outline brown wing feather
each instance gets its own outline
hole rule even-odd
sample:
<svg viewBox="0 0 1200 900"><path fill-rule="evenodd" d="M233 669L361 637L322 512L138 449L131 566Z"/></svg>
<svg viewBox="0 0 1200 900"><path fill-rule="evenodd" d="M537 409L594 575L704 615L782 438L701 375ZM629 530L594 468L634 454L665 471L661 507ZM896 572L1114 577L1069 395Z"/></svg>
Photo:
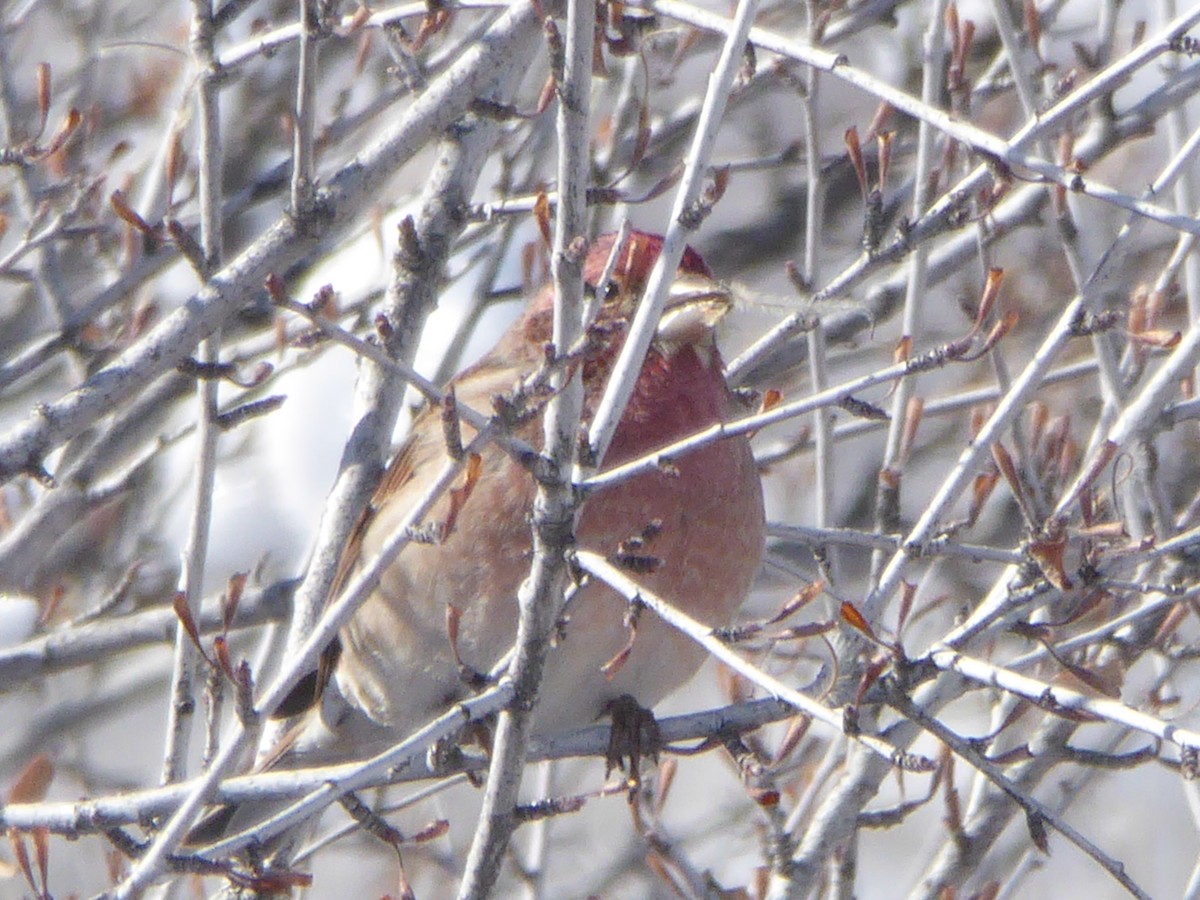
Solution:
<svg viewBox="0 0 1200 900"><path fill-rule="evenodd" d="M326 598L326 606L339 595L359 561L363 539L378 510L387 499L401 489L413 476L412 462L414 441L410 437L390 462L370 500L359 515L342 552L337 569ZM334 670L341 651L340 641L335 638L323 651L318 661L318 667L301 678L272 714L271 719L287 719L306 712L318 704Z"/></svg>

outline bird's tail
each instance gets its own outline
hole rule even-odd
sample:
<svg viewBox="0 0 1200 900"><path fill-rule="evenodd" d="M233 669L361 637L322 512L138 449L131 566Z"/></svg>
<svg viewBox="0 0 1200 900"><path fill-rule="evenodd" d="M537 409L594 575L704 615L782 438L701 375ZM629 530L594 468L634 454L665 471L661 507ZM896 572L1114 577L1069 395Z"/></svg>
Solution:
<svg viewBox="0 0 1200 900"><path fill-rule="evenodd" d="M267 798L220 804L209 809L188 835L188 847L203 855L210 852L221 857L231 853L248 857L257 866L268 863L286 867L291 858L314 834L319 814L282 823L276 819L298 799L293 796ZM293 769L329 765L345 762L390 742L388 734L359 711L351 707L334 692L329 692L324 702L299 719L269 754L255 766L254 772L285 772Z"/></svg>

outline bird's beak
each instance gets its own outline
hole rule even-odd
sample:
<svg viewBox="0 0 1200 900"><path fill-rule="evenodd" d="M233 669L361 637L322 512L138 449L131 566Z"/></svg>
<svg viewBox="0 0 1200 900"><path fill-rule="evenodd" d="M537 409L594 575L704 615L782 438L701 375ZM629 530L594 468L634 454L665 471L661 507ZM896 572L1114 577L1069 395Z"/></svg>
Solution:
<svg viewBox="0 0 1200 900"><path fill-rule="evenodd" d="M733 306L733 296L727 287L703 275L681 273L674 281L657 329L657 335L660 340L670 343L684 344L698 342L705 338Z"/></svg>

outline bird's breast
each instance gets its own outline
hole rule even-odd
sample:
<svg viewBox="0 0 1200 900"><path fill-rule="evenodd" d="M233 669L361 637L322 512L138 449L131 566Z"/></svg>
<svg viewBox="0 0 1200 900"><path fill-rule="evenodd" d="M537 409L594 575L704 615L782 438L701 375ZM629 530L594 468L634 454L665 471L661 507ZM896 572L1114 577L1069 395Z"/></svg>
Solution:
<svg viewBox="0 0 1200 900"><path fill-rule="evenodd" d="M532 557L529 519L535 488L527 472L502 451L492 446L483 453L483 471L457 521L456 530L440 544L409 546L347 628L337 680L350 699L380 723L403 730L418 725L454 698L470 695L458 662L484 672L505 654L515 638L518 612L516 596ZM761 485L747 438L725 438L593 495L582 508L575 539L580 546L611 557L635 538L646 561L635 576L646 587L710 626L727 625L745 598L759 566L765 531ZM561 639L548 661L536 725L543 733L588 723L602 712L607 701L626 692L648 707L690 678L705 656L695 644L659 621L640 621L631 650L616 667L608 665L630 644L626 601L605 586L594 583L580 592L567 610ZM636 458L733 415L735 404L716 363L687 347L670 355L652 352L604 461L606 468ZM371 528L363 548L368 554L387 537L387 514ZM425 456L439 456L440 430L423 436ZM541 423L532 423L525 438L536 440ZM447 623L450 611L455 618L453 647ZM445 515L445 499L433 515Z"/></svg>

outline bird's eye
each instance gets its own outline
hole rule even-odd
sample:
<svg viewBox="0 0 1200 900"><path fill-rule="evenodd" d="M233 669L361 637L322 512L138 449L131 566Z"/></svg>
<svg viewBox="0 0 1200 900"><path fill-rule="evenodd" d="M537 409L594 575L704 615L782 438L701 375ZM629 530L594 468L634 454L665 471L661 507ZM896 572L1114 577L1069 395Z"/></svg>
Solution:
<svg viewBox="0 0 1200 900"><path fill-rule="evenodd" d="M602 302L609 303L616 299L620 292L620 286L615 282L610 280L605 284L603 292ZM584 289L584 294L590 298L595 298L599 296L600 292L596 285L589 282L585 282Z"/></svg>

